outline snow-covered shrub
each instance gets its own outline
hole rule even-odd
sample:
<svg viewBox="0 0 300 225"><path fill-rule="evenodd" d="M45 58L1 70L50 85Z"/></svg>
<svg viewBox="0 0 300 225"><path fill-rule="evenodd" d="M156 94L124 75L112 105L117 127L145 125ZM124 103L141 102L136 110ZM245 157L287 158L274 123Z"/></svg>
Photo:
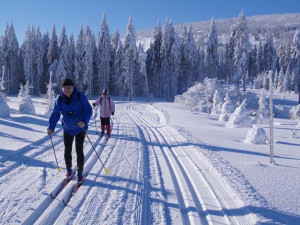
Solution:
<svg viewBox="0 0 300 225"><path fill-rule="evenodd" d="M247 136L245 142L245 143L258 144L266 144L267 138L267 137L266 133L264 129L258 126L256 126L252 128L247 132Z"/></svg>
<svg viewBox="0 0 300 225"><path fill-rule="evenodd" d="M291 108L290 113L290 118L293 119L300 119L300 104L298 104L298 105Z"/></svg>
<svg viewBox="0 0 300 225"><path fill-rule="evenodd" d="M263 88L261 91L261 93L259 101L258 115L258 119L259 123L268 123L270 117L270 113L268 101L265 97Z"/></svg>
<svg viewBox="0 0 300 225"><path fill-rule="evenodd" d="M224 101L223 99L223 95L220 94L218 90L216 90L214 94L213 101L213 106L211 112L211 114L215 114L216 115L221 114L222 110L222 106Z"/></svg>
<svg viewBox="0 0 300 225"><path fill-rule="evenodd" d="M186 106L193 107L193 110L195 110L203 112L207 112L207 108L210 111L212 107L214 93L216 89L217 90L221 93L225 92L219 83L216 78L214 79L205 78L203 82L199 83L188 89L189 90L181 95L175 96L175 98L174 102L177 103L182 104Z"/></svg>
<svg viewBox="0 0 300 225"><path fill-rule="evenodd" d="M254 80L254 89L261 89L263 88L264 80L264 76L261 74L259 74Z"/></svg>
<svg viewBox="0 0 300 225"><path fill-rule="evenodd" d="M45 111L44 115L50 115L53 109L55 102L55 94L53 89L53 85L54 86L56 85L52 83L52 70L50 73L50 78L49 82L47 86L47 92L46 96L48 101L48 104Z"/></svg>
<svg viewBox="0 0 300 225"><path fill-rule="evenodd" d="M19 106L19 113L26 114L35 114L35 108L31 99L30 96L26 96L28 97L23 98Z"/></svg>
<svg viewBox="0 0 300 225"><path fill-rule="evenodd" d="M240 106L236 108L234 112L230 117L228 122L227 127L231 128L238 127L252 127L252 123L251 119L249 115L249 113L246 109L245 104L246 106L246 100L244 100Z"/></svg>
<svg viewBox="0 0 300 225"><path fill-rule="evenodd" d="M21 102L19 106L19 113L26 114L35 114L35 108L31 99L31 96L29 94L29 86L27 81L27 84L25 86L25 96L23 97Z"/></svg>
<svg viewBox="0 0 300 225"><path fill-rule="evenodd" d="M240 100L238 101L243 102L245 100L246 100L246 104L245 106L247 110L257 110L259 106L257 98L255 94L251 92L248 92L248 91L244 93L240 96Z"/></svg>
<svg viewBox="0 0 300 225"><path fill-rule="evenodd" d="M231 114L234 112L235 108L235 107L230 98L228 93L226 93L226 98L225 96L224 102L221 109L221 114L219 118L219 121L228 121Z"/></svg>
<svg viewBox="0 0 300 225"><path fill-rule="evenodd" d="M24 98L26 96L26 92L25 87L23 84L20 84L20 88L18 96L19 100L20 99Z"/></svg>
<svg viewBox="0 0 300 225"><path fill-rule="evenodd" d="M0 118L10 117L10 109L7 103L5 98L4 93L0 92Z"/></svg>

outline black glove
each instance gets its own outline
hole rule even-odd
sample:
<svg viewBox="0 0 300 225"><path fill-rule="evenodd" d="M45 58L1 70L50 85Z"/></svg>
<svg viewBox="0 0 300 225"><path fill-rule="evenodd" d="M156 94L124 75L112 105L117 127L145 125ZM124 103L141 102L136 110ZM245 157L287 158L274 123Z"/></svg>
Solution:
<svg viewBox="0 0 300 225"><path fill-rule="evenodd" d="M111 115L114 115L114 112L111 112Z"/></svg>
<svg viewBox="0 0 300 225"><path fill-rule="evenodd" d="M92 103L92 106L95 106L95 103Z"/></svg>

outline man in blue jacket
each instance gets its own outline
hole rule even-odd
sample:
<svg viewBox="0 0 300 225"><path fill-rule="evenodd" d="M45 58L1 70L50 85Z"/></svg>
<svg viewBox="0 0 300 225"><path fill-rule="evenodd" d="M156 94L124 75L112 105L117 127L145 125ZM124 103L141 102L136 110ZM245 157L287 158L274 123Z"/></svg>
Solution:
<svg viewBox="0 0 300 225"><path fill-rule="evenodd" d="M84 145L85 132L88 128L88 124L90 119L92 115L92 108L86 97L83 93L78 91L74 85L71 79L65 79L62 83L62 92L57 98L53 110L49 119L49 123L48 132L49 135L54 132L57 123L60 118L60 115L62 115L62 123L65 149L64 154L65 162L67 171L66 178L70 178L72 175L72 144L75 136L75 142L77 157L77 182L81 184L83 180L82 171L83 173L84 162L83 143Z"/></svg>

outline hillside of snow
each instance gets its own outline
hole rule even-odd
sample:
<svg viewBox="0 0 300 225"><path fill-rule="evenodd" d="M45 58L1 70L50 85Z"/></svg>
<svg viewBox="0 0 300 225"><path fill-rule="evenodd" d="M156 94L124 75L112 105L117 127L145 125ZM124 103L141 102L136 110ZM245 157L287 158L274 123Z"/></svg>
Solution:
<svg viewBox="0 0 300 225"><path fill-rule="evenodd" d="M90 122L88 134L103 163L111 172L106 173L88 140L84 143L86 180L74 196L70 197L76 177L53 200L50 196L61 184L65 171L63 155L64 148L62 136L62 129L59 124L53 136L54 146L59 166L63 168L62 173L57 170L51 142L46 132L48 124L48 117L44 115L47 107L47 100L36 96L32 98L36 111L34 115L18 113L21 100L14 96L7 96L7 103L10 108L10 117L0 119L0 224L178 224L300 224L300 191L299 187L300 173L299 141L300 131L297 120L290 119L286 116L291 108L297 104L298 95L294 94L274 94L274 106L281 109L280 118L274 118L274 163L270 164L268 143L260 145L244 143L250 128L227 128L227 121L218 121L219 115L208 114L177 103L136 101L130 102L120 98L113 98L116 102L116 113L112 120L112 136L109 140L99 137L99 120L97 112ZM269 136L269 124L262 124L263 128ZM250 90L258 100L260 91ZM76 155L73 149L73 165L76 165Z"/></svg>

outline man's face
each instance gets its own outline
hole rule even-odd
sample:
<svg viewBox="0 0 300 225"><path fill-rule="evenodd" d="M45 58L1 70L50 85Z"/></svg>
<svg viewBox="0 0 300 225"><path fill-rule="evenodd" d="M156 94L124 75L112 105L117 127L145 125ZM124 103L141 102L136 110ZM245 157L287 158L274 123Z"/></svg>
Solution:
<svg viewBox="0 0 300 225"><path fill-rule="evenodd" d="M64 94L68 97L70 97L72 94L74 90L74 87L71 85L66 86L62 87L62 90Z"/></svg>

